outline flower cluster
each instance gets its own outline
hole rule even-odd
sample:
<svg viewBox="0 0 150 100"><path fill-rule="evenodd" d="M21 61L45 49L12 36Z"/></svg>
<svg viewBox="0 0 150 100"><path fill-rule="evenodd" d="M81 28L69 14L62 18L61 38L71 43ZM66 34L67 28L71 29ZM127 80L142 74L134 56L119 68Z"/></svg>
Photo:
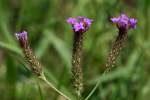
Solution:
<svg viewBox="0 0 150 100"><path fill-rule="evenodd" d="M82 60L83 42L83 38L84 34L80 34L86 32L90 27L93 21L94 20L81 16L79 16L75 18L69 18L67 19L67 23L71 24L74 32L75 32L74 37L73 45L72 60L72 70L74 82L73 83L75 87L77 95L79 99L83 97L81 95L83 91L83 79L82 64ZM111 18L111 21L116 24L119 30L119 33L116 39L108 56L107 61L105 66L107 67L106 71L104 73L109 71L114 65L118 56L122 49L126 40L127 40L127 35L129 34L123 34L126 33L130 29L134 29L136 28L137 20L133 18L130 18L124 14L119 15L121 16ZM32 49L28 43L28 41L27 32L25 31L21 32L19 32L15 34L15 35L21 46L24 52L25 57L30 66L31 71L35 74L40 78L42 79L51 87L57 92L63 96L68 100L72 100L70 98L65 95L56 88L50 83L47 81L43 73L42 66L34 54L32 50ZM99 82L98 82L91 92L90 95L92 95L96 89L99 84ZM87 100L90 96L89 96L85 99Z"/></svg>
<svg viewBox="0 0 150 100"><path fill-rule="evenodd" d="M83 33L87 31L91 25L93 20L87 18L82 16L78 16L77 18L69 18L67 19L67 23L71 24L73 28L73 29L75 32L79 32Z"/></svg>
<svg viewBox="0 0 150 100"><path fill-rule="evenodd" d="M111 18L111 20L112 22L117 24L117 26L119 29L120 30L128 31L126 30L131 29L135 29L136 28L137 20L133 18L130 18L124 14L122 14L118 17Z"/></svg>
<svg viewBox="0 0 150 100"><path fill-rule="evenodd" d="M27 47L27 32L25 31L21 32L15 34L17 39L19 42L22 48L23 47Z"/></svg>

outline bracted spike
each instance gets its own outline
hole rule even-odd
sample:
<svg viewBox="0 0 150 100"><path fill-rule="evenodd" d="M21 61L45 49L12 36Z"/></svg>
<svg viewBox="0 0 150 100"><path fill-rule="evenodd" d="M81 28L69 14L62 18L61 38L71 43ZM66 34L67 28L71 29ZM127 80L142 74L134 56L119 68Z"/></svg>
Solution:
<svg viewBox="0 0 150 100"><path fill-rule="evenodd" d="M118 35L115 41L109 54L107 58L106 67L108 70L106 71L110 71L110 70L114 65L116 62L116 60L119 55L121 51L124 46L124 44L127 38L127 33L123 33L125 34L118 34Z"/></svg>
<svg viewBox="0 0 150 100"><path fill-rule="evenodd" d="M73 83L76 89L77 94L80 95L81 95L82 89L83 91L83 84L82 80L83 82L82 68L81 64L82 60L81 62L82 58L81 59L82 55L82 51L83 39L83 33L76 32L74 35L73 49L72 58L72 67L73 65L72 70L74 81L74 83Z"/></svg>
<svg viewBox="0 0 150 100"><path fill-rule="evenodd" d="M38 76L41 76L42 74L42 67L38 60L37 59L34 55L32 50L28 45L28 47L24 49L24 51L25 57L27 61L30 65L30 68L32 72Z"/></svg>

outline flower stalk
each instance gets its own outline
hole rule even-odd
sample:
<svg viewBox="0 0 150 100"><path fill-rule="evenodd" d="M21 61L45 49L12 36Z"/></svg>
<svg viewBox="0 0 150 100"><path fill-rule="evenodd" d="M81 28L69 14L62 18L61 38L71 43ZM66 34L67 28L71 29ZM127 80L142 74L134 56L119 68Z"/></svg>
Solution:
<svg viewBox="0 0 150 100"><path fill-rule="evenodd" d="M67 19L67 23L71 24L74 32L73 48L72 55L72 68L73 80L73 84L76 90L77 95L78 99L79 100L82 98L81 93L82 95L83 87L83 79L82 64L82 55L83 49L82 51L83 45L83 36L86 31L90 28L92 21L92 20L85 17L80 16L76 18L69 18Z"/></svg>
<svg viewBox="0 0 150 100"><path fill-rule="evenodd" d="M36 75L39 77L43 75L42 67L38 60L33 53L32 49L30 47L27 36L27 32L25 30L24 32L18 33L15 34L17 38L17 40L18 40L20 45L22 48L26 59L30 66L30 70Z"/></svg>
<svg viewBox="0 0 150 100"><path fill-rule="evenodd" d="M121 51L124 46L125 43L127 39L128 33L127 33L129 29L135 29L136 27L137 20L132 18L127 18L129 17L124 14L122 14L118 17L111 18L111 20L114 24L115 22L119 31L118 34L118 35L114 43L113 44L112 48L109 54L108 53L107 61L105 67L106 65L106 72L110 71L112 67L113 67L116 62L116 60L119 55Z"/></svg>
<svg viewBox="0 0 150 100"><path fill-rule="evenodd" d="M109 72L114 65L116 61L116 60L119 55L121 51L124 46L124 42L125 43L127 39L127 35L128 35L127 33L129 29L134 29L136 28L137 20L133 18L127 18L129 17L124 14L122 14L118 17L111 18L111 21L116 24L116 25L118 29L119 30L118 35L114 43L113 44L112 48L109 54L108 53L107 61L105 67L106 65L106 69L103 73L102 76L103 76L108 72ZM101 82L101 80L99 79L94 87L89 94L85 99L85 100L89 100L89 99L96 90L100 84Z"/></svg>
<svg viewBox="0 0 150 100"><path fill-rule="evenodd" d="M31 49L29 44L28 41L27 36L27 32L25 31L23 32L17 33L15 34L17 39L18 40L20 45L22 48L26 59L30 66L29 70L30 69L37 77L38 75L38 78L44 81L48 86L54 90L59 94L68 100L72 100L70 98L60 91L51 83L47 80L43 72L42 67L40 63L33 53L32 49Z"/></svg>

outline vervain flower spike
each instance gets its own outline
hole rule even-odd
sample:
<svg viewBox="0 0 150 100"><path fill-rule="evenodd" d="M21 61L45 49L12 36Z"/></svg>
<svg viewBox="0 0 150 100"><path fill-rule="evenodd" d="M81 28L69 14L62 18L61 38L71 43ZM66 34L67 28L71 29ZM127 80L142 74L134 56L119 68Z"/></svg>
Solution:
<svg viewBox="0 0 150 100"><path fill-rule="evenodd" d="M54 86L54 85L47 80L42 70L42 67L38 60L33 53L32 49L31 49L29 44L28 41L27 32L25 31L17 33L15 35L17 39L18 40L20 45L22 48L26 59L30 66L30 70L42 80L53 89L58 93L68 100L72 100L71 99L60 91L55 87Z"/></svg>
<svg viewBox="0 0 150 100"><path fill-rule="evenodd" d="M41 65L36 58L33 53L32 50L29 45L27 36L27 32L25 31L18 33L15 34L18 41L19 41L20 45L23 49L27 62L30 64L30 68L33 73L40 77L42 74L42 69Z"/></svg>
<svg viewBox="0 0 150 100"><path fill-rule="evenodd" d="M115 41L109 54L107 60L106 66L108 71L109 71L111 67L113 67L116 61L116 59L118 56L121 50L122 49L127 38L127 34L128 30L133 29L135 29L136 28L137 20L133 18L130 18L124 14L122 14L118 17L115 17L111 18L111 21L116 24L117 27L119 31L118 35Z"/></svg>
<svg viewBox="0 0 150 100"><path fill-rule="evenodd" d="M78 16L77 18L69 18L67 19L67 23L71 24L72 26L72 28L74 32L73 48L72 55L72 68L73 78L74 82L73 83L76 90L76 92L78 96L79 99L81 96L81 94L83 90L83 84L82 80L83 82L82 69L81 65L82 55L83 39L83 33L84 33L89 29L91 25L93 20L90 19L82 16Z"/></svg>
<svg viewBox="0 0 150 100"><path fill-rule="evenodd" d="M122 14L118 17L115 17L111 18L111 21L116 24L116 25L118 29L119 30L118 35L115 41L109 54L108 53L107 61L105 67L106 65L106 69L102 75L104 76L105 74L106 73L113 67L116 61L116 59L118 56L121 50L122 49L127 38L127 34L128 30L133 29L135 29L136 28L137 20L133 18L127 18L129 17L124 14ZM98 81L92 90L89 94L85 99L85 100L89 100L89 99L91 96L95 91L98 87L101 82L101 80L98 80Z"/></svg>

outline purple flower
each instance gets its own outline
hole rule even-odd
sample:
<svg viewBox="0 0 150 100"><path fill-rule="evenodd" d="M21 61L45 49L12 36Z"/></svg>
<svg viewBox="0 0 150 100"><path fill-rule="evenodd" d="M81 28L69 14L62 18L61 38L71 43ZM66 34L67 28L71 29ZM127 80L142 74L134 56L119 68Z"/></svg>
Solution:
<svg viewBox="0 0 150 100"><path fill-rule="evenodd" d="M75 32L82 30L84 30L84 28L83 23L76 23L75 22L74 27Z"/></svg>
<svg viewBox="0 0 150 100"><path fill-rule="evenodd" d="M120 30L124 30L127 31L129 29L135 29L136 27L137 20L133 18L127 18L129 17L124 14L122 14L118 17L111 18L111 20L112 22L117 24L117 26Z"/></svg>
<svg viewBox="0 0 150 100"><path fill-rule="evenodd" d="M25 31L17 33L15 35L21 46L22 47L27 47L27 32Z"/></svg>
<svg viewBox="0 0 150 100"><path fill-rule="evenodd" d="M73 28L73 29L75 32L79 32L83 33L87 31L90 27L92 23L93 20L87 18L82 16L78 16L77 18L69 18L67 19L67 23L71 24Z"/></svg>
<svg viewBox="0 0 150 100"><path fill-rule="evenodd" d="M133 18L132 17L129 21L129 27L135 29L136 27L137 20Z"/></svg>
<svg viewBox="0 0 150 100"><path fill-rule="evenodd" d="M68 18L67 21L67 23L72 24L72 25L78 22L77 21L75 18Z"/></svg>

